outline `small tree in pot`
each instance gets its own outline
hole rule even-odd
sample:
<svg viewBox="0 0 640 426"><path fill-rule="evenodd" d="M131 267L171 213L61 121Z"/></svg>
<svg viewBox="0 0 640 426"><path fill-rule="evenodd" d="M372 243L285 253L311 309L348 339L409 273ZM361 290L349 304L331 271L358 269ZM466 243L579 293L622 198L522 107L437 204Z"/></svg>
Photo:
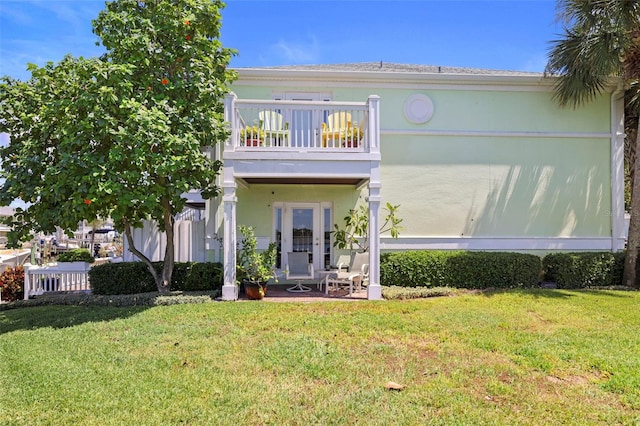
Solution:
<svg viewBox="0 0 640 426"><path fill-rule="evenodd" d="M257 239L255 236L254 228L240 225L239 230L243 237L237 252L237 263L236 268L238 281L243 283L248 298L253 299L262 299L266 292L266 287L269 280L276 278L275 268L277 252L275 243L271 242L266 250L259 252L257 248Z"/></svg>

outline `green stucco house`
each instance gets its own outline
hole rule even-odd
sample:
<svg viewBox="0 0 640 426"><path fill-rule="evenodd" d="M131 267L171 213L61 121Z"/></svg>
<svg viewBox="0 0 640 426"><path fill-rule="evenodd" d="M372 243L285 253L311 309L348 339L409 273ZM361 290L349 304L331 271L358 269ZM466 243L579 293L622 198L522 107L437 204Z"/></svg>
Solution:
<svg viewBox="0 0 640 426"><path fill-rule="evenodd" d="M274 240L279 246L279 267L285 264L288 252L307 251L316 271L330 266L339 253L333 248L331 231L354 206L367 205L370 216L370 267L368 299L381 299L378 259L381 251L416 249L447 249L537 251L568 250L621 250L625 246L623 184L623 102L621 89L614 85L592 102L577 109L559 107L553 98L553 79L539 74L373 62L353 64L237 69L239 76L226 100L225 112L232 136L212 154L225 163L220 178L221 196L206 203L205 247L209 259L223 259L225 270L223 299L236 300L235 257L238 224L255 226L261 247ZM400 205L403 229L398 240L378 232L386 202Z"/></svg>

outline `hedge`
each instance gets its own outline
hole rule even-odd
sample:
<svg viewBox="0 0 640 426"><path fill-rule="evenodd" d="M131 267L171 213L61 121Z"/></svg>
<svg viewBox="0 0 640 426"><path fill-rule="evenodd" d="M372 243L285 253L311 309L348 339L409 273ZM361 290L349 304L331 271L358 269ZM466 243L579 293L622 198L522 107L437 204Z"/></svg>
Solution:
<svg viewBox="0 0 640 426"><path fill-rule="evenodd" d="M529 254L501 252L443 251L439 250L410 251L382 254L381 259L381 284L385 286L474 288L475 289L533 287L539 285L541 270L541 262L538 256Z"/></svg>
<svg viewBox="0 0 640 426"><path fill-rule="evenodd" d="M125 262L121 263L108 263L92 267L89 272L89 278L93 294L109 295L122 294L133 294L157 291L157 287L151 274L143 262ZM222 289L223 269L220 263L175 262L173 271L171 287L171 291L205 291ZM163 262L155 262L154 267L159 274L162 268Z"/></svg>
<svg viewBox="0 0 640 426"><path fill-rule="evenodd" d="M605 286L618 286L622 284L625 252L614 253L608 252L571 252L569 253L554 253L546 255L542 260L544 280L555 282L559 288L579 288Z"/></svg>

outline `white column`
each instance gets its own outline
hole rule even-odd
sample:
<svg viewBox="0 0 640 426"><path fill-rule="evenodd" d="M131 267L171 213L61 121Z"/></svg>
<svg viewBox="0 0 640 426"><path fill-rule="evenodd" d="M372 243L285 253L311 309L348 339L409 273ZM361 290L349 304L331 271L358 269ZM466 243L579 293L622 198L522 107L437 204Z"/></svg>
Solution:
<svg viewBox="0 0 640 426"><path fill-rule="evenodd" d="M380 257L380 218L379 220L381 196L380 195L380 187L379 183L370 182L369 189L369 263L369 281L367 297L370 300L378 300L382 299L382 295L380 281L380 267L379 263Z"/></svg>
<svg viewBox="0 0 640 426"><path fill-rule="evenodd" d="M235 141L238 140L237 137L238 127L236 110L235 103L237 96L232 92L225 95L224 112L224 117L225 121L230 127L230 136L225 143L224 151L235 151Z"/></svg>
<svg viewBox="0 0 640 426"><path fill-rule="evenodd" d="M23 285L24 294L23 299L28 301L29 297L29 293L31 288L30 279L29 269L31 268L31 264L25 264L24 267L24 287Z"/></svg>
<svg viewBox="0 0 640 426"><path fill-rule="evenodd" d="M380 97L376 95L370 95L368 98L369 115L368 120L368 130L369 152L372 153L380 153L380 115L379 113Z"/></svg>
<svg viewBox="0 0 640 426"><path fill-rule="evenodd" d="M224 167L223 202L224 230L223 247L224 253L223 257L224 261L224 281L222 289L222 300L230 301L238 299L238 287L236 283L236 207L237 201L236 190L237 186L233 177L233 162L231 161L230 167Z"/></svg>

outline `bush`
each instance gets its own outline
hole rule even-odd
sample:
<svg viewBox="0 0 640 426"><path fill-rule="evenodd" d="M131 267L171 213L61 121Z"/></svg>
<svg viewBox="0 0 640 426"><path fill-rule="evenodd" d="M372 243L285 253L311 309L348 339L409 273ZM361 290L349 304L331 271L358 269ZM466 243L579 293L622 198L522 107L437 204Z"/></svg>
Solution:
<svg viewBox="0 0 640 426"><path fill-rule="evenodd" d="M73 249L60 254L57 258L57 262L84 262L93 263L95 260L91 254L88 249Z"/></svg>
<svg viewBox="0 0 640 426"><path fill-rule="evenodd" d="M546 255L542 260L544 280L555 282L559 288L580 288L606 286L619 286L622 282L622 274L624 266L624 252L613 253L609 252L574 252L570 253L554 253Z"/></svg>
<svg viewBox="0 0 640 426"><path fill-rule="evenodd" d="M409 251L385 254L381 258L381 284L387 286L477 288L475 289L496 288L534 287L539 283L541 267L540 258L536 255L506 252L486 252L425 250L423 251Z"/></svg>
<svg viewBox="0 0 640 426"><path fill-rule="evenodd" d="M122 294L133 294L157 291L157 286L146 265L141 262L125 262L121 263L108 263L92 267L89 272L89 278L93 294L109 295ZM171 291L201 291L218 290L222 288L223 270L221 263L175 262L172 276ZM162 268L163 262L154 262L154 267L159 274Z"/></svg>
<svg viewBox="0 0 640 426"><path fill-rule="evenodd" d="M24 269L21 265L16 267L8 267L0 276L0 296L3 301L12 301L21 299L25 296L23 292L24 286Z"/></svg>

